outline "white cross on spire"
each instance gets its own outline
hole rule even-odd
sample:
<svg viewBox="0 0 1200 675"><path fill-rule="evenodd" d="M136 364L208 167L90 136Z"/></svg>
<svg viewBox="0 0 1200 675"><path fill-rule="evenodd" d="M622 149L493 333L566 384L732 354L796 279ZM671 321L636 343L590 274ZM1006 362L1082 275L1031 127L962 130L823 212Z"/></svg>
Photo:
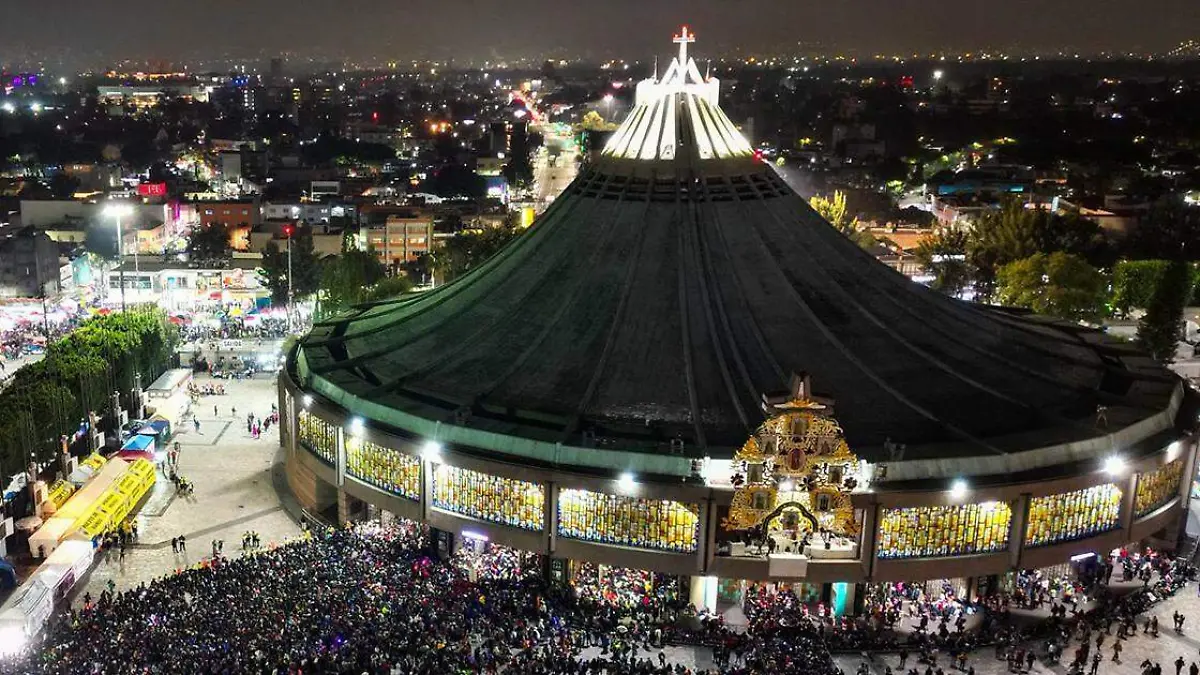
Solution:
<svg viewBox="0 0 1200 675"><path fill-rule="evenodd" d="M687 27L683 26L680 35L674 36L673 41L679 45L679 63L681 68L686 72L688 62L687 51L687 44L695 42L695 34L689 34Z"/></svg>

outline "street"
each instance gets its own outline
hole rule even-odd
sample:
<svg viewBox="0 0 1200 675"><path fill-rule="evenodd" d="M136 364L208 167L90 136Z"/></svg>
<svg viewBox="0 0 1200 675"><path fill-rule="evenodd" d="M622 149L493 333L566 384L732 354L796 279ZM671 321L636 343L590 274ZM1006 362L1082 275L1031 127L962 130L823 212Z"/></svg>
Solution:
<svg viewBox="0 0 1200 675"><path fill-rule="evenodd" d="M561 125L548 124L537 126L536 131L543 134L544 144L537 152L533 160L534 176L534 194L539 212L564 190L576 176L578 151L569 128Z"/></svg>

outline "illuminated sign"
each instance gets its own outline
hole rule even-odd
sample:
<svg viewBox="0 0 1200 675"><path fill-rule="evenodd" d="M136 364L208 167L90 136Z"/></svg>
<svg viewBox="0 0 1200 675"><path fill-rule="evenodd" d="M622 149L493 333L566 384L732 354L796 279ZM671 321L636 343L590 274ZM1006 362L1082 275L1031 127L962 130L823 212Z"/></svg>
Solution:
<svg viewBox="0 0 1200 675"><path fill-rule="evenodd" d="M137 190L138 195L144 197L157 197L166 196L167 192L167 187L166 183L142 183L138 185Z"/></svg>

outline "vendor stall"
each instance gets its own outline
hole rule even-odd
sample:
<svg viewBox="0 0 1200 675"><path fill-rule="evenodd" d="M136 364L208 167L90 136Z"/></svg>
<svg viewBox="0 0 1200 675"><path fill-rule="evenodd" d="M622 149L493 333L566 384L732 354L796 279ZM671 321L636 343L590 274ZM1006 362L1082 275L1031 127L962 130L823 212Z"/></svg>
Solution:
<svg viewBox="0 0 1200 675"><path fill-rule="evenodd" d="M142 459L153 462L154 458L154 454L156 447L156 440L155 436L138 433L130 437L124 444L118 454L121 459L128 461L132 461Z"/></svg>
<svg viewBox="0 0 1200 675"><path fill-rule="evenodd" d="M128 471L129 465L124 462L109 462L104 465L100 472L65 502L49 520L29 538L30 552L36 557L43 557L51 555L62 541L79 528L80 519L89 514L108 489L116 483Z"/></svg>

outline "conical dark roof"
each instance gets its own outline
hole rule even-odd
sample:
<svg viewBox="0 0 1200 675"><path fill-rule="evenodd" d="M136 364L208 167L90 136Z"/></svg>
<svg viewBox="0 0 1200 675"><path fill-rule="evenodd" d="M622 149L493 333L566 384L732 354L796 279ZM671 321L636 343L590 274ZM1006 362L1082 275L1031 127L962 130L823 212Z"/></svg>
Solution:
<svg viewBox="0 0 1200 675"><path fill-rule="evenodd" d="M877 261L825 222L768 167L745 156L702 158L686 149L667 161L608 156L587 167L530 230L479 269L435 291L363 308L317 326L301 345L300 376L322 394L370 404L359 413L400 427L420 418L494 434L489 438L528 439L571 446L675 452L726 457L764 420L763 396L785 390L794 374L808 373L817 393L831 397L850 446L868 458L889 439L909 445L909 457L1003 453L1095 437L1167 410L1176 383L1168 373L1127 347L1108 343L1094 331L953 300L912 282ZM1108 428L1096 429L1097 406L1105 406Z"/></svg>

